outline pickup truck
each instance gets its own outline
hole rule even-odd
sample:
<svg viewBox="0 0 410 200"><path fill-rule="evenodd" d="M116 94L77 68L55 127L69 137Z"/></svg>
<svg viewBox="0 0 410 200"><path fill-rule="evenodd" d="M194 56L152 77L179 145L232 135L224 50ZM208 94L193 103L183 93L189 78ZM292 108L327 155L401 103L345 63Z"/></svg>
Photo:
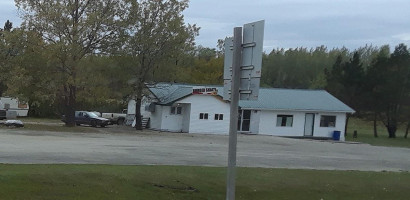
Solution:
<svg viewBox="0 0 410 200"><path fill-rule="evenodd" d="M92 112L94 113L101 117L108 119L110 122L110 124L114 124L123 125L127 114L126 113L126 109L124 114L124 110L123 113L108 113Z"/></svg>
<svg viewBox="0 0 410 200"><path fill-rule="evenodd" d="M96 127L97 125L101 127L105 127L105 126L109 125L110 120L100 117L94 113L93 112L83 111L75 111L75 122L77 126L84 124L91 125L92 127ZM62 121L66 123L64 115Z"/></svg>

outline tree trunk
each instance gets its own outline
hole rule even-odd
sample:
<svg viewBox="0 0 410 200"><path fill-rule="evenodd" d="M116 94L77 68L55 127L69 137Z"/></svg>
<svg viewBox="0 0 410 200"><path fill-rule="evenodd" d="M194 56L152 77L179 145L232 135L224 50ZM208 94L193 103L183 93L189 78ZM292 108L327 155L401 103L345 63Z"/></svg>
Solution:
<svg viewBox="0 0 410 200"><path fill-rule="evenodd" d="M344 135L346 138L347 134L348 122L349 122L350 114L347 114L346 117L345 130Z"/></svg>
<svg viewBox="0 0 410 200"><path fill-rule="evenodd" d="M374 113L373 127L374 137L377 138L378 137L377 128L377 113Z"/></svg>
<svg viewBox="0 0 410 200"><path fill-rule="evenodd" d="M135 127L136 130L143 130L142 123L141 109L142 91L143 87L141 86L145 83L139 81L139 82L135 83L137 84L135 88L136 90L136 97L135 102L136 100L135 111L135 118L136 122Z"/></svg>
<svg viewBox="0 0 410 200"><path fill-rule="evenodd" d="M388 124L386 127L388 131L389 137L390 138L394 138L396 137L396 133L395 135L397 128L397 126L393 124Z"/></svg>
<svg viewBox="0 0 410 200"><path fill-rule="evenodd" d="M67 85L69 86L65 86L65 92L66 94L64 98L65 100L65 116L66 120L65 125L69 127L74 127L76 123L75 122L75 115L76 97L76 86L72 85Z"/></svg>
<svg viewBox="0 0 410 200"><path fill-rule="evenodd" d="M136 109L135 116L136 120L135 129L138 130L143 130L142 124L141 107L141 97L137 97L135 101L136 101Z"/></svg>
<svg viewBox="0 0 410 200"><path fill-rule="evenodd" d="M404 137L405 138L407 138L410 127L410 120L407 124L406 131Z"/></svg>

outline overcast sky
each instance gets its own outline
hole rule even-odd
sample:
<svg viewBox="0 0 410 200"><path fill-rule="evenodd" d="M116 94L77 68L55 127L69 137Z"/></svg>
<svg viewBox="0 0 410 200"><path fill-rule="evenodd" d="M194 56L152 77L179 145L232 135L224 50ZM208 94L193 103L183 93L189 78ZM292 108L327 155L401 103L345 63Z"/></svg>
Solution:
<svg viewBox="0 0 410 200"><path fill-rule="evenodd" d="M275 48L293 48L302 46L309 48L324 45L330 48L344 46L350 49L354 49L367 44L372 44L378 46L388 44L393 47L400 43L410 44L410 0L191 0L190 6L184 13L186 22L193 24L194 23L201 27L200 34L196 40L198 45L215 48L218 40L232 35L233 28L254 21L265 20L265 27L264 50L269 51ZM21 21L18 17L13 0L0 0L0 22L2 27L7 18L13 22L14 26L19 25Z"/></svg>

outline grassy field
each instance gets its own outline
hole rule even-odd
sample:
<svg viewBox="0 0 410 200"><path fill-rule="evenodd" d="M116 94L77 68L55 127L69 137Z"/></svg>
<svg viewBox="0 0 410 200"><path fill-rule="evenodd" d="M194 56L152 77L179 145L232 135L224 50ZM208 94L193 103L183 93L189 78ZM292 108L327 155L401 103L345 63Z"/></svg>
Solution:
<svg viewBox="0 0 410 200"><path fill-rule="evenodd" d="M397 131L396 138L388 138L388 134L386 129L381 122L378 125L378 138L373 137L373 122L369 121L366 121L356 118L349 119L348 130L346 140L349 141L353 141L365 143L378 146L388 146L405 147L410 148L410 138L406 139L404 137L405 131L405 127L400 127ZM358 133L358 138L353 138L353 133L356 129Z"/></svg>
<svg viewBox="0 0 410 200"><path fill-rule="evenodd" d="M225 199L225 182L226 172L225 168L207 167L165 166L122 166L100 165L0 165L0 196L1 200L15 199L85 199L89 200L116 199ZM245 168L238 168L237 175L237 199L321 199L408 199L410 195L410 172L374 172L340 171L300 170L280 169Z"/></svg>

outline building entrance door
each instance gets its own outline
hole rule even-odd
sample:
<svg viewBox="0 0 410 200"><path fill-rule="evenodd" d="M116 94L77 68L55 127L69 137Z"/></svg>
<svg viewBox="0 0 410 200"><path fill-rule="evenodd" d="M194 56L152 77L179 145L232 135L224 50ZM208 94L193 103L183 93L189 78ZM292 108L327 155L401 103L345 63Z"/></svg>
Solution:
<svg viewBox="0 0 410 200"><path fill-rule="evenodd" d="M311 113L306 113L305 118L304 137L305 136L313 136L314 126L315 114Z"/></svg>
<svg viewBox="0 0 410 200"><path fill-rule="evenodd" d="M238 131L245 132L249 132L250 128L251 110L239 110L238 113L239 113L238 118Z"/></svg>

